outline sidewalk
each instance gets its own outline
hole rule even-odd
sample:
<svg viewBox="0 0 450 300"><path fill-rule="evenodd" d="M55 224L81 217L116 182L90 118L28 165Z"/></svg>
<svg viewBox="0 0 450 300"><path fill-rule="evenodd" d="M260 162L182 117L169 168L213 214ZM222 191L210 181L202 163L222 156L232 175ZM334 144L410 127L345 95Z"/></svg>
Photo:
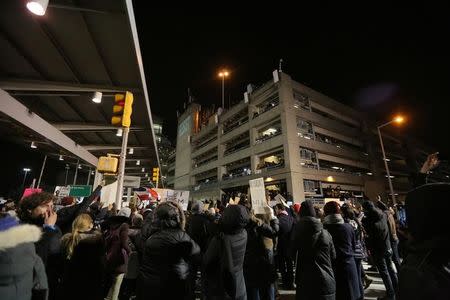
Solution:
<svg viewBox="0 0 450 300"><path fill-rule="evenodd" d="M381 278L377 272L371 271L366 270L370 267L366 263L362 263L367 275L368 275L373 281L369 288L365 290L365 300L375 300L379 297L383 297L385 294L385 288ZM288 300L295 299L295 290L279 290L280 295L279 300Z"/></svg>

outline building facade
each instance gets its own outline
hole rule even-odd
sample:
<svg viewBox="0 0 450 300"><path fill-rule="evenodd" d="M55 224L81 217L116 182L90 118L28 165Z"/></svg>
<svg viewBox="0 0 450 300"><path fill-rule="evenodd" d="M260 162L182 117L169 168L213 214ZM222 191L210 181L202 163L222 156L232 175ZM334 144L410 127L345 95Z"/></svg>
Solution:
<svg viewBox="0 0 450 300"><path fill-rule="evenodd" d="M378 194L389 195L389 188L376 127L366 115L351 108L291 79L289 75L275 71L272 80L256 89L249 85L244 95L244 100L225 111L220 110L209 118L207 124L199 124L201 106L192 102L178 120L176 152L168 160L168 185L177 189L191 190L192 199L221 199L223 193L234 191L247 192L248 180L263 177L268 190L281 193L297 202L310 198L338 197L343 194L359 197L363 196L374 197ZM382 132L396 198L401 198L412 186L410 175L418 169L430 151L395 135L388 128Z"/></svg>

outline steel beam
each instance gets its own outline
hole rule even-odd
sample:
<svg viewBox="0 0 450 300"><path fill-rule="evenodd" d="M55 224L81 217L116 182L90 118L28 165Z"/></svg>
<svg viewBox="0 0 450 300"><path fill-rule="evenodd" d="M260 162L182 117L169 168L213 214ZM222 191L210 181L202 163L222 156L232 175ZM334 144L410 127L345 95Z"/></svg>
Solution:
<svg viewBox="0 0 450 300"><path fill-rule="evenodd" d="M122 146L118 145L83 145L83 148L89 151L96 151L115 150L120 150ZM152 149L150 148L154 146L152 145L148 145L150 146L128 146L128 148L134 148L134 150L139 150Z"/></svg>
<svg viewBox="0 0 450 300"><path fill-rule="evenodd" d="M59 130L64 132L65 131L75 132L90 131L116 131L118 127L117 126L107 125L94 123L88 124L90 123L53 123L52 125ZM138 126L130 127L130 131L139 131L150 130L150 128L146 128Z"/></svg>
<svg viewBox="0 0 450 300"><path fill-rule="evenodd" d="M125 91L129 91L138 94L142 91L138 88L125 87L121 87L105 85L92 85L88 84L72 83L51 81L29 80L22 80L18 79L16 80L0 80L0 88L4 90L21 91L42 91L65 92L93 92L97 91L105 93L122 93Z"/></svg>
<svg viewBox="0 0 450 300"><path fill-rule="evenodd" d="M85 148L83 146L79 145L59 130L54 127L49 123L34 113L2 89L0 89L0 111L27 127L54 143L83 160L92 165L97 166L98 159Z"/></svg>

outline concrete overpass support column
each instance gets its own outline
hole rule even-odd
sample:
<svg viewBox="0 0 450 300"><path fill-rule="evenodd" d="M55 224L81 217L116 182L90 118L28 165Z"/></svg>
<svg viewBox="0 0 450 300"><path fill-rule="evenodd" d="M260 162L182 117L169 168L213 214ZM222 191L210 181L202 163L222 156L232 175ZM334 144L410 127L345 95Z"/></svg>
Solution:
<svg viewBox="0 0 450 300"><path fill-rule="evenodd" d="M299 173L295 172L291 172L289 176L286 179L287 188L287 192L291 195L292 195L294 203L300 203L304 201L305 200L305 196L303 182L303 176Z"/></svg>

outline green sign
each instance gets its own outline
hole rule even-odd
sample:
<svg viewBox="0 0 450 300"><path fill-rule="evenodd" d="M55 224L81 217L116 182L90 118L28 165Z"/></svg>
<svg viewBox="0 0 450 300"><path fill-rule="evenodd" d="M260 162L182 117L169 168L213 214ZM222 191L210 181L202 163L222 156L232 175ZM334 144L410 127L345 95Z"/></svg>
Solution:
<svg viewBox="0 0 450 300"><path fill-rule="evenodd" d="M90 185L71 185L70 187L70 191L69 196L78 197L87 197L91 195L92 191L92 186Z"/></svg>

